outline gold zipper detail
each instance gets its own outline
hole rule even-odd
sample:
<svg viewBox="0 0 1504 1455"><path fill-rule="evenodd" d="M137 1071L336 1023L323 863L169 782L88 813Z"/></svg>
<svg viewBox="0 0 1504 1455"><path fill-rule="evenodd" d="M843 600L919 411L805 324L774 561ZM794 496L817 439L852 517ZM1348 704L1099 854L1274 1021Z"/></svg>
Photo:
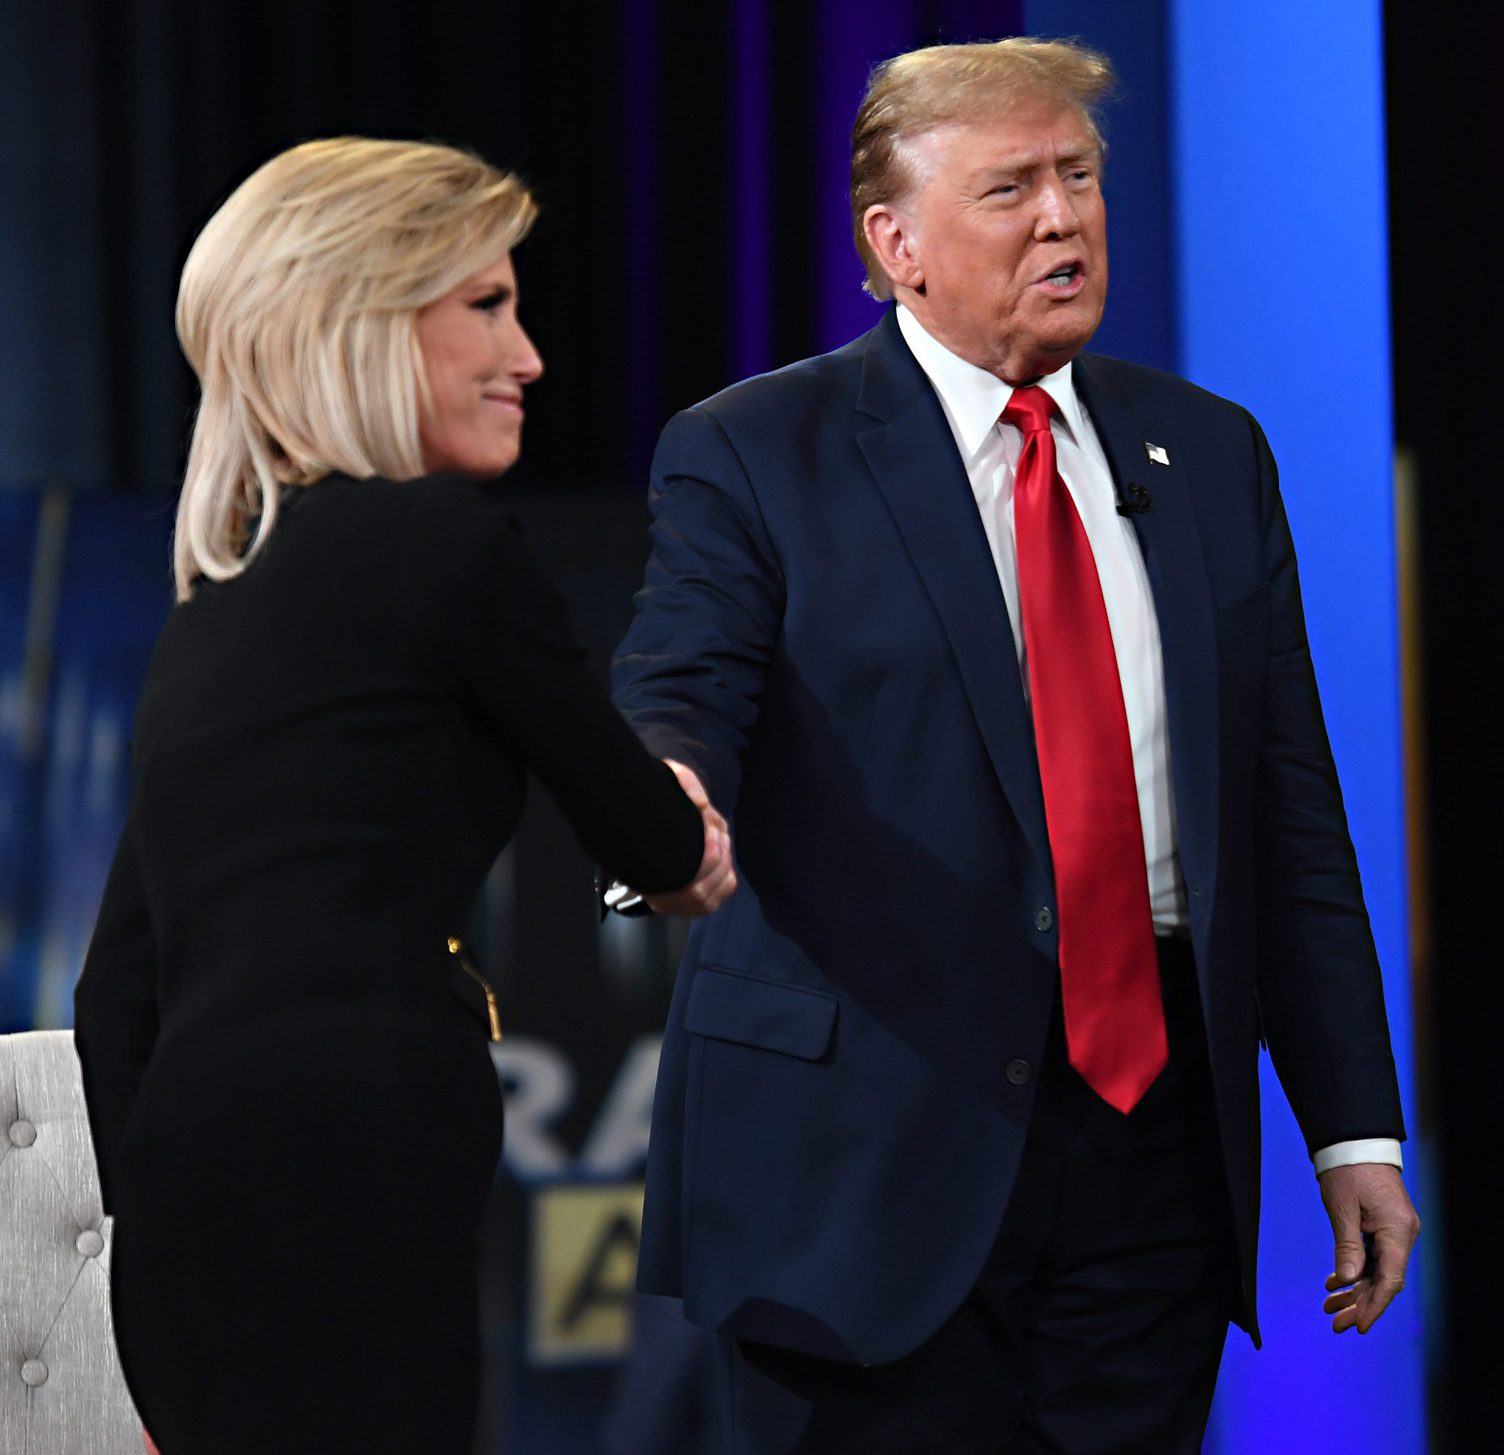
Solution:
<svg viewBox="0 0 1504 1455"><path fill-rule="evenodd" d="M480 986L485 996L489 1021L490 1039L493 1043L502 1041L503 1035L497 997L491 985L481 974L466 951L462 942L457 937L448 937L447 944L450 952L456 959L461 969Z"/></svg>

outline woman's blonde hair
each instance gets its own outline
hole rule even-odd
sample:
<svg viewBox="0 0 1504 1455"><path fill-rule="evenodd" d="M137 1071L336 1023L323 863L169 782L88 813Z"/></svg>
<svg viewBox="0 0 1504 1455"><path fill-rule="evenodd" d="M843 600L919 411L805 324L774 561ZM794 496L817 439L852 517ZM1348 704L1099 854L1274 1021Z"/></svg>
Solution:
<svg viewBox="0 0 1504 1455"><path fill-rule="evenodd" d="M870 205L899 200L916 181L905 141L935 127L999 112L1025 97L1047 96L1078 109L1098 150L1106 153L1095 112L1115 86L1115 76L1108 57L1072 41L1015 37L994 42L939 44L898 55L874 68L853 126L850 178L851 215L855 244L866 271L865 290L882 301L893 297L892 285L866 240L864 219Z"/></svg>
<svg viewBox="0 0 1504 1455"><path fill-rule="evenodd" d="M414 326L417 313L516 246L532 226L537 207L523 183L465 151L436 144L340 137L303 143L267 161L232 193L199 234L183 269L176 309L177 336L202 388L176 522L174 561L177 596L186 600L198 576L223 581L241 572L264 546L277 519L280 484L310 485L332 472L407 480L423 474L418 420L428 387Z"/></svg>

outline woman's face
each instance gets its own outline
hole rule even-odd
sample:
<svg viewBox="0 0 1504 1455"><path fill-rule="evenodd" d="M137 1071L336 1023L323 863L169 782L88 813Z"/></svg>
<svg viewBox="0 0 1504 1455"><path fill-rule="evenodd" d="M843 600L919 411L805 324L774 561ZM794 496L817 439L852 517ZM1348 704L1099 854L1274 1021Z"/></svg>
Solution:
<svg viewBox="0 0 1504 1455"><path fill-rule="evenodd" d="M419 431L424 468L429 473L456 473L475 478L491 478L511 468L520 454L524 386L540 377L543 362L517 318L517 285L510 254L504 254L495 264L480 271L418 313L415 330L429 385L429 403L420 416Z"/></svg>

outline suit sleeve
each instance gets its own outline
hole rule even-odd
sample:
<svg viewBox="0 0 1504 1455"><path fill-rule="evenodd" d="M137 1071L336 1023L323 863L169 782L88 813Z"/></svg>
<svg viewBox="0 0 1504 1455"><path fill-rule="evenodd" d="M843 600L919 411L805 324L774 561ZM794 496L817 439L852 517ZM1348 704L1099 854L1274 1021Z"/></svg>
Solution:
<svg viewBox="0 0 1504 1455"><path fill-rule="evenodd" d="M133 821L129 820L121 834L74 999L75 1037L105 1211L113 1212L114 1174L120 1143L157 1035L157 951L138 865Z"/></svg>
<svg viewBox="0 0 1504 1455"><path fill-rule="evenodd" d="M699 812L679 787L674 773L643 749L584 662L584 652L570 633L562 600L522 538L516 522L484 489L450 482L415 522L415 547L408 555L408 593L418 652L445 670L456 694L485 717L513 755L537 776L559 804L585 850L612 874L647 892L676 889L694 880L704 852L704 830Z"/></svg>
<svg viewBox="0 0 1504 1455"><path fill-rule="evenodd" d="M1311 1152L1339 1141L1405 1135L1383 997L1381 975L1320 702L1306 632L1294 551L1271 452L1258 424L1250 419L1261 490L1261 518L1272 616L1257 800L1258 988L1262 1021L1272 1060Z"/></svg>
<svg viewBox="0 0 1504 1455"><path fill-rule="evenodd" d="M701 408L676 415L664 430L653 464L650 493L651 551L634 621L613 660L613 693L624 716L656 755L681 760L696 770L714 803L730 816L740 785L741 756L757 716L767 671L781 628L785 598L783 577L753 485L742 462L717 420Z"/></svg>

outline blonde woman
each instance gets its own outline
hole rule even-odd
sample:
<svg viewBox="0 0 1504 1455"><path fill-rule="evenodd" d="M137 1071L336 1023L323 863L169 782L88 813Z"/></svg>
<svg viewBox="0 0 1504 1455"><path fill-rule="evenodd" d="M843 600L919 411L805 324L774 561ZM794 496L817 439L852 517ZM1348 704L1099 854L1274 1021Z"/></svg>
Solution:
<svg viewBox="0 0 1504 1455"><path fill-rule="evenodd" d="M516 825L529 769L554 793L591 855L643 891L690 889L697 909L712 909L734 886L724 822L639 746L582 665L556 599L490 483L518 458L525 391L543 366L519 320L512 251L530 228L535 205L518 180L449 147L343 138L299 145L259 168L211 218L184 266L176 322L202 392L175 535L177 598L144 683L136 720L132 803L76 998L77 1038L107 1209L116 1217L112 1280L117 1339L130 1388L163 1455L468 1452L477 1386L476 1233L502 1138L501 1103L484 1033L453 991L449 948L486 870Z"/></svg>

